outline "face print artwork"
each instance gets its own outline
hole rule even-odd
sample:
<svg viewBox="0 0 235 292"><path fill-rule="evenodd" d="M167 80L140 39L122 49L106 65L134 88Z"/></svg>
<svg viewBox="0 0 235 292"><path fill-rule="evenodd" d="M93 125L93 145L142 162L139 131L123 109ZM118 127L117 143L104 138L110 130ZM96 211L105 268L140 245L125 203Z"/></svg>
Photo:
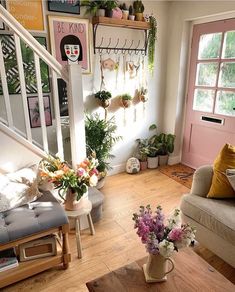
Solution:
<svg viewBox="0 0 235 292"><path fill-rule="evenodd" d="M83 57L83 52L82 48L81 43L78 37L73 35L70 35L63 37L60 44L61 58L64 61L68 60L69 63L77 63L78 61L82 61Z"/></svg>

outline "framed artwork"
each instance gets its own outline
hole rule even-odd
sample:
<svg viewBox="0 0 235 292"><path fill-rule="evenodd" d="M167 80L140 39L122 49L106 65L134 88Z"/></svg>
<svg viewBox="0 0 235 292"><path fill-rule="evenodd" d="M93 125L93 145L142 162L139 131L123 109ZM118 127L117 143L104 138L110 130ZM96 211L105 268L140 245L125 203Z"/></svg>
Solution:
<svg viewBox="0 0 235 292"><path fill-rule="evenodd" d="M68 104L67 91L67 87L66 82L62 79L57 79L58 89L59 100L60 112L60 116L68 116Z"/></svg>
<svg viewBox="0 0 235 292"><path fill-rule="evenodd" d="M67 13L76 14L80 14L80 0L48 0L48 10L51 11Z"/></svg>
<svg viewBox="0 0 235 292"><path fill-rule="evenodd" d="M21 23L26 29L36 31L44 31L44 20L42 4L42 0L32 0L28 1L22 0L7 0L6 3L7 10L15 17L17 21Z"/></svg>
<svg viewBox="0 0 235 292"><path fill-rule="evenodd" d="M69 17L49 16L49 25L51 48L52 54L57 60L57 61L63 65L66 65L69 61L69 63L73 63L77 62L81 65L83 73L91 73L90 51L89 28L89 20Z"/></svg>
<svg viewBox="0 0 235 292"><path fill-rule="evenodd" d="M29 96L27 102L28 100L28 105L30 121L31 128L34 128L41 127L41 124L39 110L39 106L38 97L36 96ZM48 95L43 97L44 105L44 109L46 124L46 126L51 126L52 124L52 118L51 113L50 100Z"/></svg>
<svg viewBox="0 0 235 292"><path fill-rule="evenodd" d="M0 35L0 36L4 58L4 61L9 94L20 94L21 92L19 76L18 71L18 66L16 56L14 37L11 35ZM35 71L33 50L22 42L21 43L21 47L23 62L26 86L26 93L28 94L37 93L36 73ZM42 82L42 87L43 93L49 93L50 91L49 73L49 69L46 63L41 60L40 61L41 76ZM46 37L35 37L40 44L46 48ZM2 87L0 83L0 94L2 94Z"/></svg>

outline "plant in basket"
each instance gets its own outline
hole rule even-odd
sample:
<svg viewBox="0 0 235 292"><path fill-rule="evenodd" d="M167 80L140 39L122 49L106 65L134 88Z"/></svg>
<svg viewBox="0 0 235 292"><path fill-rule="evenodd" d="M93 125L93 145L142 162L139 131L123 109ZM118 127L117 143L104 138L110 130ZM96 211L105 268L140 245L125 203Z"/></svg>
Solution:
<svg viewBox="0 0 235 292"><path fill-rule="evenodd" d="M190 244L194 239L196 230L188 224L182 224L180 218L180 209L175 209L172 216L165 222L163 212L161 206L158 206L154 212L149 205L145 206L140 206L139 212L133 214L134 228L137 229L137 234L146 248L146 250L149 254L147 264L143 265L145 276L147 282L157 282L166 280L166 274L173 270L174 264L170 258L174 251L178 251L179 249L190 245ZM168 260L172 265L171 269L167 272L167 264Z"/></svg>
<svg viewBox="0 0 235 292"><path fill-rule="evenodd" d="M110 104L110 100L112 96L110 92L109 91L101 90L96 93L95 94L95 98L97 98L99 100L100 104L103 108L107 108Z"/></svg>
<svg viewBox="0 0 235 292"><path fill-rule="evenodd" d="M40 164L40 175L42 179L47 181L53 183L56 189L58 189L58 193L61 198L65 203L65 209L69 210L73 210L79 208L79 201L88 190L89 185L90 187L96 186L98 179L98 172L96 168L98 166L98 162L96 158L92 156L88 158L84 159L84 161L77 165L76 170L72 169L67 162L63 161L57 157L49 156L42 160Z"/></svg>

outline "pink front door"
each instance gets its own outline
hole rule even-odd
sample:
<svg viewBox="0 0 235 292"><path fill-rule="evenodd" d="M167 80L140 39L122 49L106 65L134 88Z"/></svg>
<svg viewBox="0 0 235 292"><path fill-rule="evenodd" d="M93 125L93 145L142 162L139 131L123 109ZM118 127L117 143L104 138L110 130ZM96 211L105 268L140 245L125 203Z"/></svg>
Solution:
<svg viewBox="0 0 235 292"><path fill-rule="evenodd" d="M197 167L206 164L212 164L217 154L225 143L229 143L235 146L235 19L230 19L210 23L195 25L193 31L192 49L191 53L189 83L186 112L185 126L183 143L182 162L188 166Z"/></svg>

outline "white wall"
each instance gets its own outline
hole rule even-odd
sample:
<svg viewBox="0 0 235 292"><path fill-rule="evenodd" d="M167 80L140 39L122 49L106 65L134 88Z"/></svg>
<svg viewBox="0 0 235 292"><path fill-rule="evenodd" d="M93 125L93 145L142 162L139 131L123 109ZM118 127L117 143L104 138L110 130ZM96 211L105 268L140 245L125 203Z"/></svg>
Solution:
<svg viewBox="0 0 235 292"><path fill-rule="evenodd" d="M195 20L208 21L207 17L211 16L210 22L219 18L222 19L227 17L225 16L233 12L233 17L235 17L235 1L178 1L170 3L168 19L169 20L168 31L168 38L167 67L166 82L165 86L166 90L164 108L163 131L170 132L176 134L175 150L171 161L176 163L180 159L182 143L182 133L184 112L186 91L187 73L187 68L191 27L191 23Z"/></svg>

